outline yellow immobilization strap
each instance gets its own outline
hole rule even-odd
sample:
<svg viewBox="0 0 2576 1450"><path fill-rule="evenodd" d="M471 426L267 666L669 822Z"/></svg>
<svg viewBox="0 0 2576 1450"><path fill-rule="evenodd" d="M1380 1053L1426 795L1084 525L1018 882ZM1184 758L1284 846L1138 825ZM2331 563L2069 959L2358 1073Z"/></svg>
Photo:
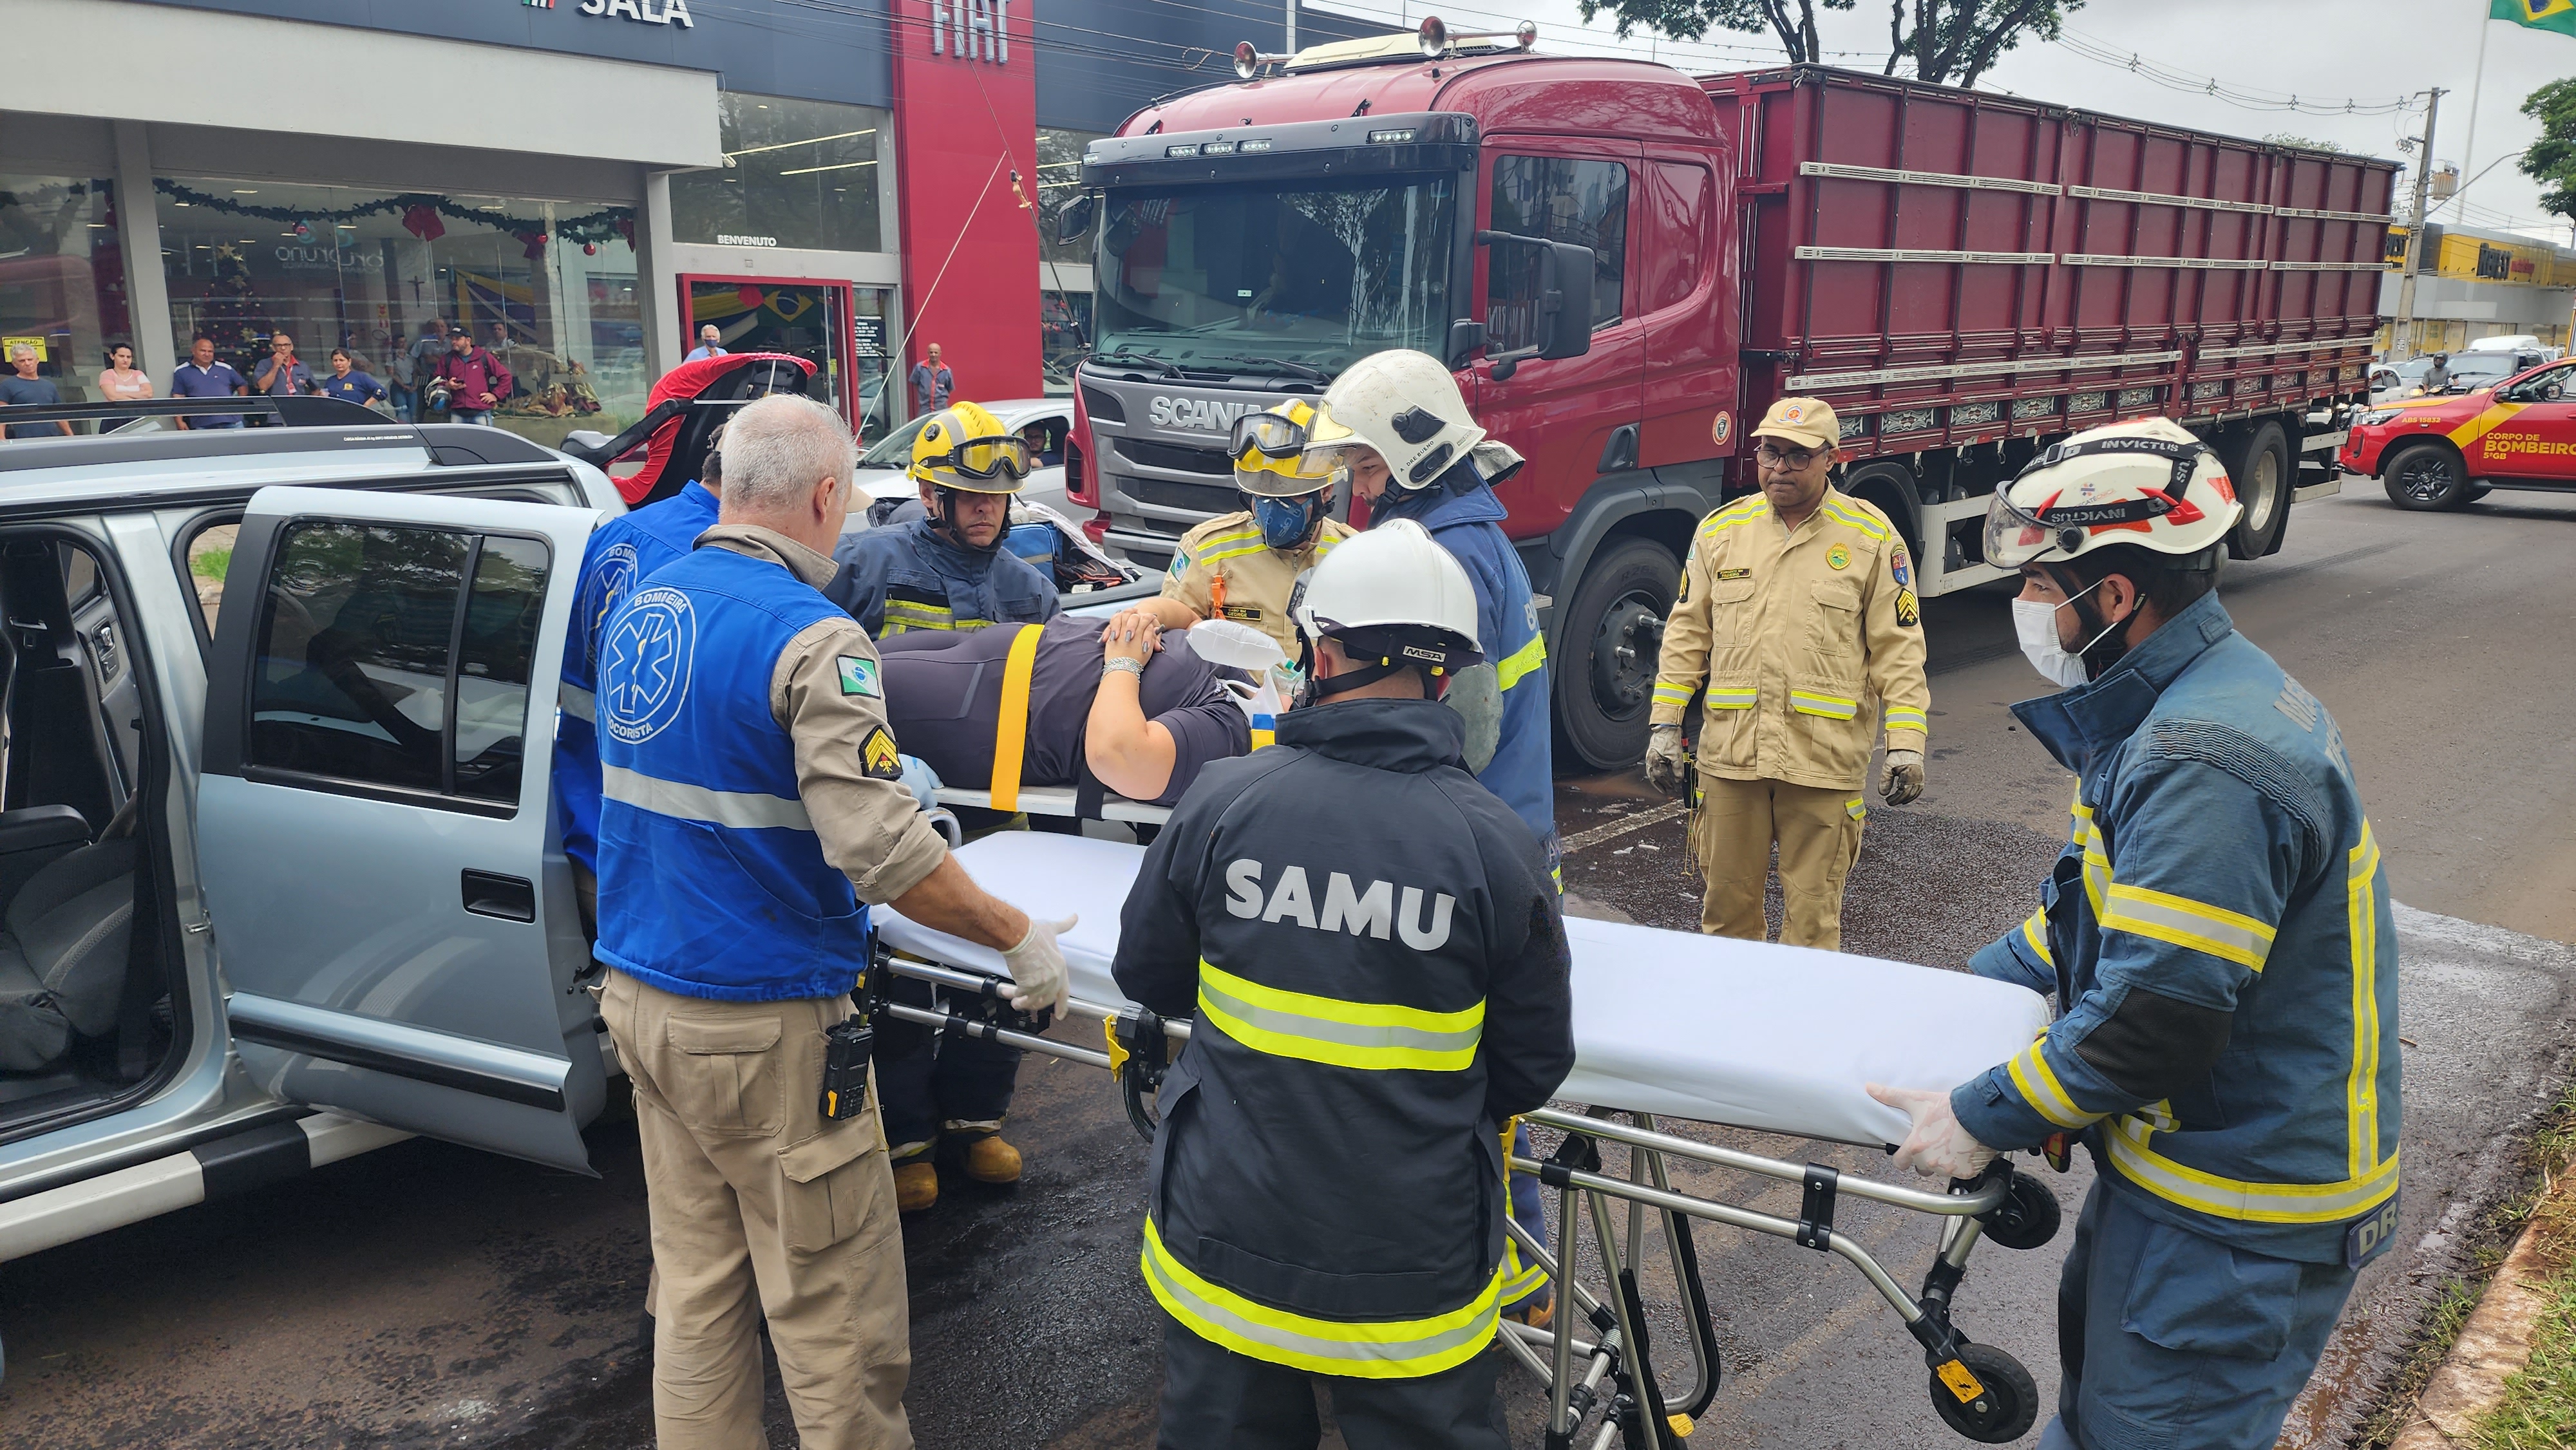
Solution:
<svg viewBox="0 0 2576 1450"><path fill-rule="evenodd" d="M990 792L992 809L1004 813L1016 812L1022 773L1034 662L1042 626L1022 625L1008 652L997 720Z"/></svg>

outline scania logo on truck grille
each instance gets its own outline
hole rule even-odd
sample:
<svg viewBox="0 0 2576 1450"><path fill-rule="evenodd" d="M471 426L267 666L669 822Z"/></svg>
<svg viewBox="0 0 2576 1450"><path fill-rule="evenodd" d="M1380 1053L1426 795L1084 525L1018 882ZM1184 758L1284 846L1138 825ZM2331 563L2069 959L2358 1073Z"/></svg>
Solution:
<svg viewBox="0 0 2576 1450"><path fill-rule="evenodd" d="M1149 422L1161 427L1221 433L1229 431L1235 419L1260 407L1260 403L1219 400L1163 394L1152 397L1148 407Z"/></svg>

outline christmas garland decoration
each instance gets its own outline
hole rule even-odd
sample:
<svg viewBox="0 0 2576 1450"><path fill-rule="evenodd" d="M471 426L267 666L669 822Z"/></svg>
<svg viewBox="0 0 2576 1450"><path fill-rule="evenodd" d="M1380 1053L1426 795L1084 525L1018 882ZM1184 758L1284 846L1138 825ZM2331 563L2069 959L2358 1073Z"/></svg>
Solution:
<svg viewBox="0 0 2576 1450"><path fill-rule="evenodd" d="M443 218L502 230L523 243L527 259L538 259L551 239L579 243L585 254L595 254L599 244L616 239L633 246L636 214L632 208L613 207L553 222L551 232L544 220L466 208L437 193L403 193L349 207L326 210L303 210L248 204L230 198L207 194L165 178L154 178L156 191L179 202L228 214L292 225L300 237L317 224L344 224L371 216L400 212L404 228L422 241L436 241L447 231Z"/></svg>

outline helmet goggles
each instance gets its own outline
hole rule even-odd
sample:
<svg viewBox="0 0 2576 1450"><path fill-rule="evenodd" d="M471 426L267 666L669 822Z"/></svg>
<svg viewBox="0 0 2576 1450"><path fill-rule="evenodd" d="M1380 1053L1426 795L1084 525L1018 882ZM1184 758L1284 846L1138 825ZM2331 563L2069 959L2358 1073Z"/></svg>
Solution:
<svg viewBox="0 0 2576 1450"><path fill-rule="evenodd" d="M1024 439L1012 434L980 436L959 440L944 454L932 455L918 461L925 467L953 472L966 478L986 481L1006 477L1016 481L1027 477L1031 470L1030 454Z"/></svg>
<svg viewBox="0 0 2576 1450"><path fill-rule="evenodd" d="M1984 532L1984 562L2013 570L2053 555L2070 559L2083 552L2093 536L2107 532L2134 532L2151 547L2158 519L2181 525L2201 522L2204 513L2185 494L2201 459L2213 456L2205 443L2133 435L2116 435L2055 444L2032 458L2013 481L1991 494ZM2015 491L2028 492L2028 481L2037 473L2079 458L2130 453L2165 460L2170 467L2166 486L2134 485L2121 491L2129 496L2110 499L2066 498L2066 490L2057 490L2033 506L2015 501Z"/></svg>

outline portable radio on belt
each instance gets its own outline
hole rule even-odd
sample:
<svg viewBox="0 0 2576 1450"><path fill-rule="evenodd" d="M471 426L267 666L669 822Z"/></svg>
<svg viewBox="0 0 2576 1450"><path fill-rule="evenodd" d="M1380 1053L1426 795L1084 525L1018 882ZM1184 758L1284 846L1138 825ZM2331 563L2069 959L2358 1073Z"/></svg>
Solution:
<svg viewBox="0 0 2576 1450"><path fill-rule="evenodd" d="M820 1102L821 1116L827 1121L843 1121L858 1116L865 1104L873 1039L873 1028L861 1017L853 1016L838 1023L826 1031L827 1046Z"/></svg>

